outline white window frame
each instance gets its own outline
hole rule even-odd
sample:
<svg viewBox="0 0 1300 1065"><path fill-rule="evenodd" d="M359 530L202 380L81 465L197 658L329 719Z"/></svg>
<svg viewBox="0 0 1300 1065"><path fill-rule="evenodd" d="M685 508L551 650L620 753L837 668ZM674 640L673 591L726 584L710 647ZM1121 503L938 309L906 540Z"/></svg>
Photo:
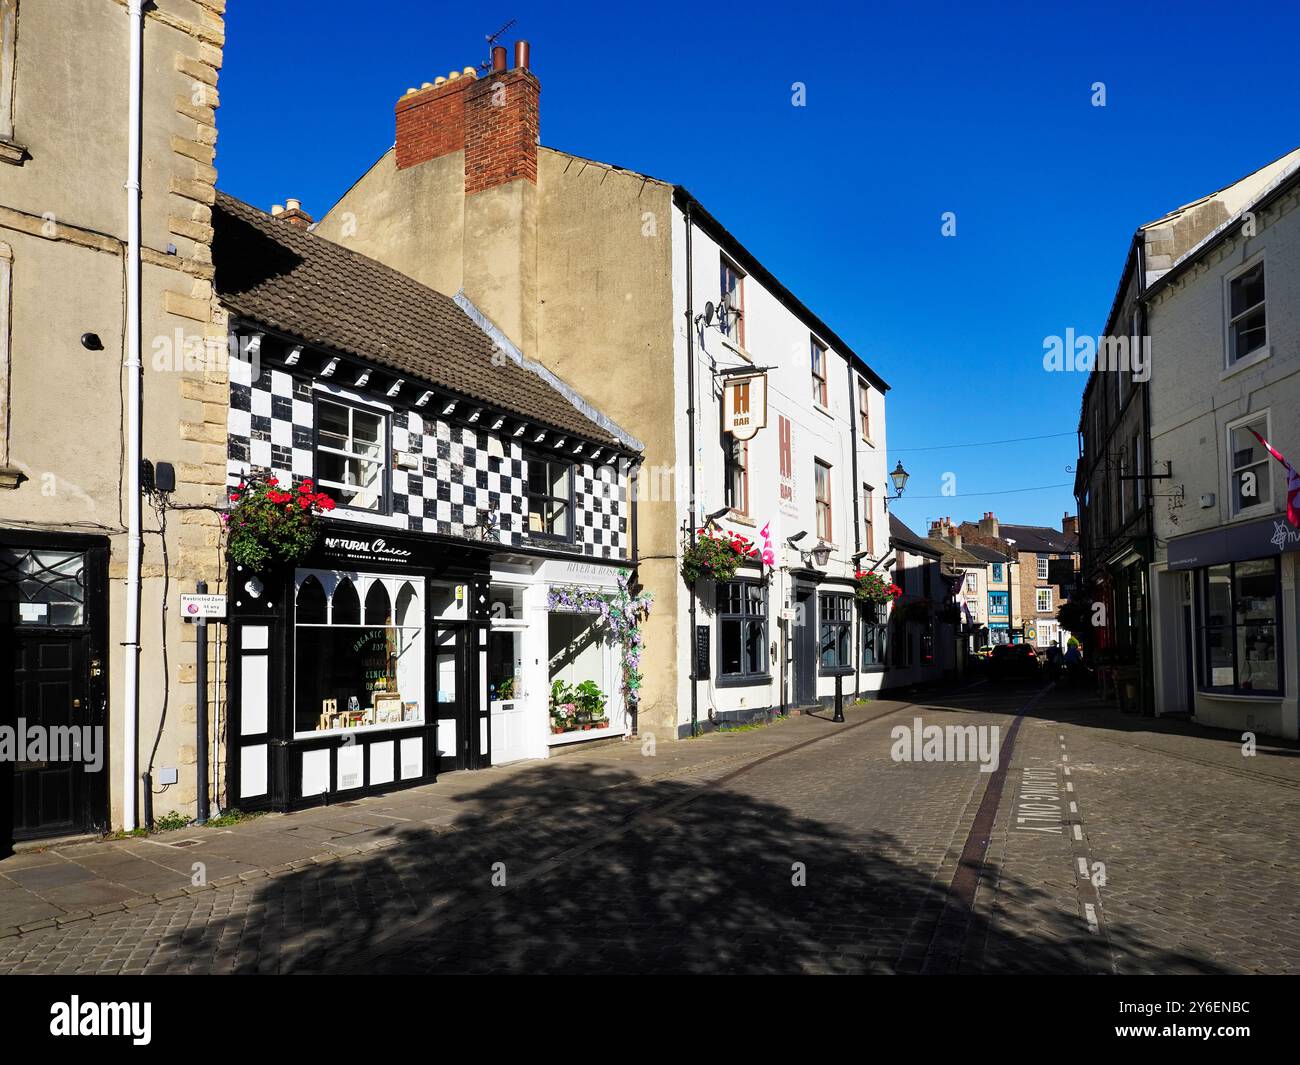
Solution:
<svg viewBox="0 0 1300 1065"><path fill-rule="evenodd" d="M295 663L291 670L292 690L290 711L293 739L318 739L324 736L339 736L422 727L431 722L426 679L427 654L436 653L427 642L426 604L429 600L429 583L423 576L304 568L295 571L293 627L295 631L295 659L297 631L304 629L355 629L358 633L378 629L392 630L402 635L413 632L418 640L418 654L414 661L414 671L420 679L418 700L421 717L413 721L365 724L342 729L318 730L297 730L297 700L298 676ZM326 621L299 623L297 602L302 586L309 577L314 577L326 594ZM393 625L382 625L365 622L365 607L370 588L377 583L383 586L394 611ZM359 623L336 623L334 619L334 596L344 579L348 580L357 596L360 609ZM394 614L403 584L411 584L415 595L414 624L401 624ZM415 649L417 644L409 644L405 653Z"/></svg>
<svg viewBox="0 0 1300 1065"><path fill-rule="evenodd" d="M0 240L0 472L9 468L9 449L11 398L10 373L11 362L10 339L11 334L10 319L13 254L9 245ZM0 487L17 487L16 479L11 486L6 478L0 478Z"/></svg>
<svg viewBox="0 0 1300 1065"><path fill-rule="evenodd" d="M1268 471L1268 494L1258 502L1238 509L1235 482L1237 468L1234 464L1233 433L1240 428L1263 420L1262 437L1272 442L1270 408L1229 421L1225 427L1226 441L1225 454L1226 492L1231 518L1250 517L1273 511L1274 478L1271 464L1276 461L1265 450L1262 462L1250 463L1251 467L1261 465Z"/></svg>
<svg viewBox="0 0 1300 1065"><path fill-rule="evenodd" d="M16 92L16 48L18 0L0 0L0 140L12 145L15 130L14 117L14 103ZM18 161L21 155L16 159L8 159L5 152L6 161Z"/></svg>
<svg viewBox="0 0 1300 1065"><path fill-rule="evenodd" d="M1048 580L1050 559L1046 557L1039 557L1036 559L1037 567L1037 579L1043 581Z"/></svg>
<svg viewBox="0 0 1300 1065"><path fill-rule="evenodd" d="M315 455L325 453L364 463L377 463L380 467L378 496L375 507L361 507L350 501L339 500L339 508L359 513L383 515L389 513L388 479L390 474L388 443L390 439L390 411L319 393L316 398ZM375 417L380 422L379 443L379 456L376 458L353 451L328 445L323 442L320 414L321 406L327 403L348 411L348 442L355 440L354 417L357 412ZM358 485L349 485L325 479L316 468L315 482L318 487L343 491L358 488Z"/></svg>
<svg viewBox="0 0 1300 1065"><path fill-rule="evenodd" d="M1268 271L1262 251L1224 276L1223 287L1224 355L1224 370L1225 374L1249 367L1270 357L1271 351L1269 336L1268 293ZM1235 282L1258 266L1263 270L1265 288L1264 309L1264 344L1241 358L1234 358L1233 343L1232 287ZM1251 311L1253 306L1235 317L1240 318Z"/></svg>
<svg viewBox="0 0 1300 1065"><path fill-rule="evenodd" d="M1054 608L1053 603L1054 597L1052 588L1036 588L1036 613L1048 613L1052 612ZM1046 605L1044 605L1044 596L1046 600Z"/></svg>

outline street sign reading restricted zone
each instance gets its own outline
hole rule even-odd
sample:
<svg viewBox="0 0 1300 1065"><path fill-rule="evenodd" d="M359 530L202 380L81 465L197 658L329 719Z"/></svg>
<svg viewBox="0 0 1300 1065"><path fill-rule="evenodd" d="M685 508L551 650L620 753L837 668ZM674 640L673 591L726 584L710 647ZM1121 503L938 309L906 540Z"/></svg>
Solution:
<svg viewBox="0 0 1300 1065"><path fill-rule="evenodd" d="M222 619L226 618L227 597L223 595L187 593L182 593L181 598L181 614L183 618L191 619L204 618L218 618Z"/></svg>

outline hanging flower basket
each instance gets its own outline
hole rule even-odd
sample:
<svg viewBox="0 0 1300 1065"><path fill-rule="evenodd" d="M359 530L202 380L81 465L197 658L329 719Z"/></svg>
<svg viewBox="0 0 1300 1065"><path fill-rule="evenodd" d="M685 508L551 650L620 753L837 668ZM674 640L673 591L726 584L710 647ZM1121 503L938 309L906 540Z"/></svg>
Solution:
<svg viewBox="0 0 1300 1065"><path fill-rule="evenodd" d="M901 587L893 583L886 583L882 576L876 573L859 570L855 572L856 589L855 596L859 602L882 605L894 602L902 593Z"/></svg>
<svg viewBox="0 0 1300 1065"><path fill-rule="evenodd" d="M265 481L256 480L241 484L229 494L230 510L221 516L229 531L227 555L236 563L258 573L274 563L292 564L303 558L313 547L319 535L319 515L334 509L335 503L327 494L316 492L311 479L303 480L295 491L280 490L278 478L271 477Z"/></svg>
<svg viewBox="0 0 1300 1065"><path fill-rule="evenodd" d="M733 579L738 568L743 562L761 559L761 553L753 542L739 534L728 532L715 535L702 528L694 544L688 544L684 547L681 573L687 584L693 584L702 578L723 582Z"/></svg>

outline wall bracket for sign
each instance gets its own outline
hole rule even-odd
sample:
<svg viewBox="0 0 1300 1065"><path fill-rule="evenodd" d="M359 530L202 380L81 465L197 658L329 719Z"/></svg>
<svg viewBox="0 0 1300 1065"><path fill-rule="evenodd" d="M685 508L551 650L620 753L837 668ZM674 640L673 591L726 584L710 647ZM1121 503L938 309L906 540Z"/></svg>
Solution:
<svg viewBox="0 0 1300 1065"><path fill-rule="evenodd" d="M779 368L775 366L746 366L730 367L722 369L712 369L713 378L743 375L755 375Z"/></svg>

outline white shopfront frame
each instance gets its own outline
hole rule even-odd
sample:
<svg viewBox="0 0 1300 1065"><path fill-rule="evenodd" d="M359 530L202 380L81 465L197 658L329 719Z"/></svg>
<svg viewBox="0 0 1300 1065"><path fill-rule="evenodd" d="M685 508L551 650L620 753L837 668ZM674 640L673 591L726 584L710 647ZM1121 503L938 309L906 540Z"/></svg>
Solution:
<svg viewBox="0 0 1300 1065"><path fill-rule="evenodd" d="M364 734L422 727L430 721L426 671L426 608L429 592L428 583L423 576L415 576L308 568L300 568L295 571L292 625L294 630L293 664L290 671L293 679L290 711L293 725L292 738L296 740L319 739L323 736ZM296 665L299 631L310 629L346 629L361 631L388 627L400 633L414 631L418 633L411 648L417 652L411 667L418 678L420 717L417 721L388 722L325 730L302 730L298 729L297 706L299 679ZM325 594L327 613L325 623L300 623L298 601L303 587L308 579L314 579ZM333 615L335 593L346 579L358 597L360 623L334 624ZM395 624L387 626L364 622L369 591L377 584L385 589ZM412 611L417 624L402 624L397 622L397 610L403 588L408 585L413 589L413 605L408 606L408 612ZM348 708L339 706L340 713Z"/></svg>
<svg viewBox="0 0 1300 1065"><path fill-rule="evenodd" d="M630 722L624 702L621 677L621 649L614 641L602 645L602 668L606 681L608 728L557 734L550 732L549 697L551 685L549 665L551 656L548 600L551 590L576 586L608 594L616 593L618 570L628 568L627 563L601 563L583 559L540 559L517 556L513 559L494 562L491 573L491 586L519 591L521 617L491 622L493 630L515 632L520 642L520 673L524 695L522 701L527 722L524 758L545 758L552 749L574 743L625 736L630 732ZM492 760L497 761L495 742Z"/></svg>

